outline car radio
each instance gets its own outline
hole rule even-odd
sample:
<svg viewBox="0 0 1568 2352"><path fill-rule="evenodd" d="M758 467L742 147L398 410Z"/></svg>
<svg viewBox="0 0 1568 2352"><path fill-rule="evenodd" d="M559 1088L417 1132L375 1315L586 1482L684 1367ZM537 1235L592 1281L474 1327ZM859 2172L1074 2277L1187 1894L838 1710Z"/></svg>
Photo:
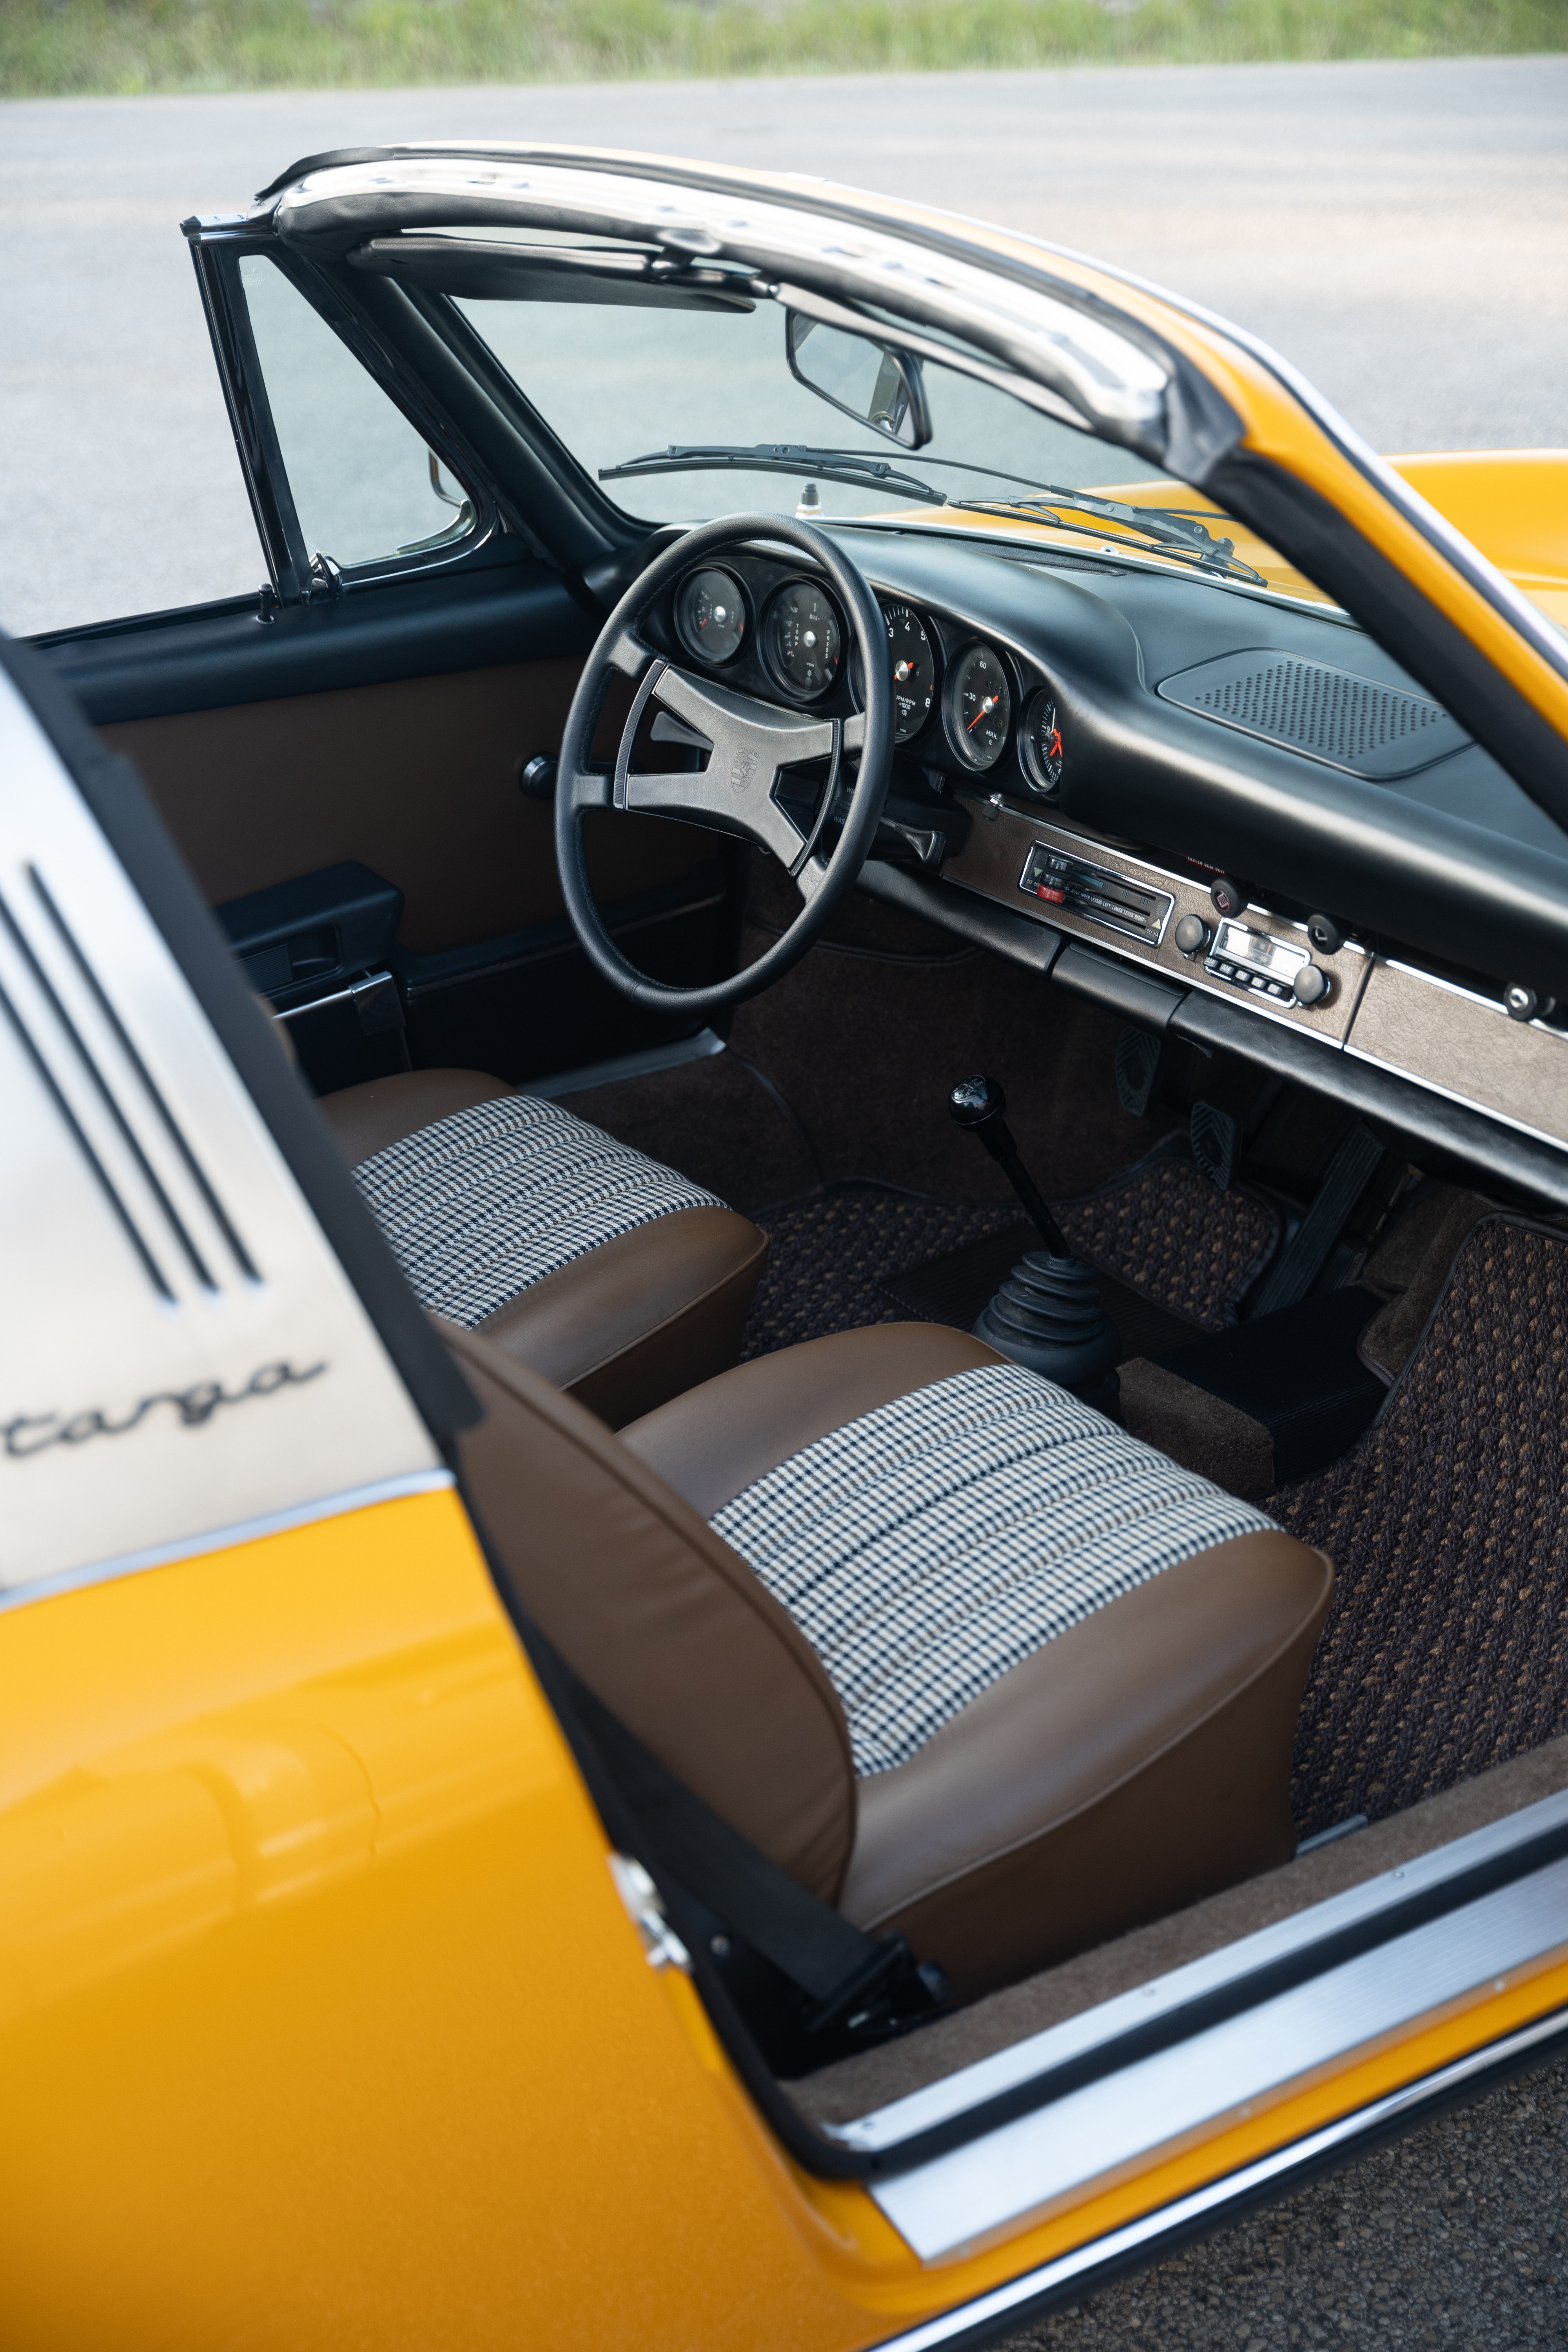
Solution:
<svg viewBox="0 0 1568 2352"><path fill-rule="evenodd" d="M1310 949L1254 929L1241 921L1225 919L1219 924L1205 963L1205 973L1279 1003L1314 1003L1326 992L1324 978L1312 964Z"/></svg>

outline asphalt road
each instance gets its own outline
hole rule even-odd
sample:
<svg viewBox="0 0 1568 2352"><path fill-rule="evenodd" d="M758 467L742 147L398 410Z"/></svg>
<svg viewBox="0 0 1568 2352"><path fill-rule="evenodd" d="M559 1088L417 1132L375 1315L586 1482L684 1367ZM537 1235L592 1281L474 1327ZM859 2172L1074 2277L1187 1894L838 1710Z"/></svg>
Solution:
<svg viewBox="0 0 1568 2352"><path fill-rule="evenodd" d="M1114 70L719 83L0 102L0 625L25 632L166 606L255 586L261 569L178 221L186 213L233 209L295 157L334 145L413 136L541 137L648 148L820 173L991 217L1131 268L1235 318L1280 348L1383 450L1568 443L1568 58L1544 59Z"/></svg>
<svg viewBox="0 0 1568 2352"><path fill-rule="evenodd" d="M1235 318L1284 351L1384 450L1568 443L1568 58L1289 68L1186 68L804 81L0 103L0 623L17 631L68 625L253 587L261 571L177 220L187 212L231 209L298 154L407 135L551 138L642 147L812 172L984 215L1127 266ZM1099 2347L1460 2345L1500 2352L1568 2344L1568 2278L1562 2219L1568 2185L1568 2068L1559 2067L1016 2337L1012 2352L1088 2352Z"/></svg>

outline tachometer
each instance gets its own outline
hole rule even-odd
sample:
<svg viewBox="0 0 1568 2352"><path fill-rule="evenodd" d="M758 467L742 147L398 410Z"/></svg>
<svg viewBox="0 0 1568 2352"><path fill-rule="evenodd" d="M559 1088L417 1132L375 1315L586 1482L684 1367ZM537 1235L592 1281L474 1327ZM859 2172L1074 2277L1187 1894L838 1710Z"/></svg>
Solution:
<svg viewBox="0 0 1568 2352"><path fill-rule="evenodd" d="M1020 736L1020 750L1027 781L1035 792L1043 796L1053 796L1059 786L1063 769L1063 754L1058 711L1055 698L1048 689L1037 692L1026 707Z"/></svg>
<svg viewBox="0 0 1568 2352"><path fill-rule="evenodd" d="M882 608L889 641L894 702L894 742L902 745L915 739L930 716L935 696L937 677L936 656L931 635L918 614L906 605L894 605ZM864 686L858 642L851 651L851 681L858 701L864 703Z"/></svg>
<svg viewBox="0 0 1568 2352"><path fill-rule="evenodd" d="M746 625L746 608L742 590L731 575L719 569L705 569L689 575L680 585L674 606L677 630L687 649L704 662L720 665L731 660L741 646Z"/></svg>
<svg viewBox="0 0 1568 2352"><path fill-rule="evenodd" d="M956 752L971 768L983 772L993 766L1005 748L1011 719L1011 695L1000 655L983 644L974 644L960 656L950 673L944 702L944 716L950 742Z"/></svg>
<svg viewBox="0 0 1568 2352"><path fill-rule="evenodd" d="M797 581L783 587L772 600L763 617L762 643L769 666L782 685L804 700L820 696L837 677L840 661L841 634L837 610L826 591L812 582Z"/></svg>

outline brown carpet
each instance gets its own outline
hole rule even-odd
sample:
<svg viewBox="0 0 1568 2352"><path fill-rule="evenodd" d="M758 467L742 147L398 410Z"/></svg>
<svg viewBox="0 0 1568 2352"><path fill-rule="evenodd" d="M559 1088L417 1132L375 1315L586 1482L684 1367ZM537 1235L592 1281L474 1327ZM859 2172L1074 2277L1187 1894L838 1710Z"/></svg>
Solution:
<svg viewBox="0 0 1568 2352"><path fill-rule="evenodd" d="M1039 1242L1014 1204L931 1202L868 1183L760 1214L771 1242L770 1261L748 1323L743 1359L837 1331L901 1319L930 1319L969 1328L1015 1261ZM1222 1194L1185 1158L1160 1155L1126 1171L1088 1199L1058 1205L1058 1214L1071 1243L1107 1276L1104 1299L1124 1339L1123 1356L1176 1346L1200 1330L1219 1329L1277 1244L1280 1223L1271 1203L1242 1189Z"/></svg>
<svg viewBox="0 0 1568 2352"><path fill-rule="evenodd" d="M1087 1199L1058 1205L1057 1215L1068 1240L1083 1257L1200 1330L1217 1331L1234 1319L1240 1301L1275 1252L1282 1230L1279 1213L1270 1201L1243 1186L1223 1192L1186 1157L1161 1151L1108 1182Z"/></svg>
<svg viewBox="0 0 1568 2352"><path fill-rule="evenodd" d="M1373 1427L1342 1462L1276 1495L1268 1506L1283 1525L1335 1559L1339 1586L1306 1691L1297 1747L1294 1799L1298 1826L1307 1835L1358 1811L1383 1817L1539 1745L1568 1725L1568 1239L1493 1216L1478 1226L1459 1252L1431 1322Z"/></svg>
<svg viewBox="0 0 1568 2352"><path fill-rule="evenodd" d="M747 1324L742 1361L801 1341L872 1324L908 1319L910 1312L881 1286L888 1280L974 1241L1010 1229L1018 1221L1016 1203L956 1203L922 1201L870 1187L848 1189L760 1216L771 1241L768 1263Z"/></svg>

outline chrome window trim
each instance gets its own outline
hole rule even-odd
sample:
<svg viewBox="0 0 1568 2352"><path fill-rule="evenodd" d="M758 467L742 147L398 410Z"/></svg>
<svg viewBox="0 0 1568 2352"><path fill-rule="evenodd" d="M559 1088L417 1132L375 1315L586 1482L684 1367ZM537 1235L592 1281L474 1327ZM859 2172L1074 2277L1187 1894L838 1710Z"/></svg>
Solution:
<svg viewBox="0 0 1568 2352"><path fill-rule="evenodd" d="M1068 262L1150 297L1237 344L1270 373L1343 456L1560 676L1568 677L1568 641L1511 582L1380 457L1305 378L1270 345L1240 326L1148 278L1078 250L1013 230L1011 242L1040 256L1040 262L995 252L965 233L992 227L975 216L923 205L923 218L889 220L873 194L843 184L805 180L775 199L762 195L753 182L714 170L694 171L664 161L615 154L598 167L614 175L721 201L779 202L824 220L897 237L959 267L981 270L1093 318L1100 307L1097 298L1050 272L1050 262ZM422 163L499 166L488 177L497 193L501 169L548 168L572 157L571 152L523 143L433 142L394 143L375 162L337 169L392 187L392 172ZM1113 329L1164 365L1172 388L1185 370L1166 339L1119 317ZM319 182L325 173L285 176L257 200L252 220L283 213L305 177ZM915 281L927 274L917 264L910 273Z"/></svg>
<svg viewBox="0 0 1568 2352"><path fill-rule="evenodd" d="M636 158L522 145L485 150L434 144L396 151L383 163L321 164L291 179L252 218L270 220L281 239L308 248L313 236L366 237L387 226L420 226L424 212L444 226L504 217L537 226L652 239L696 262L742 263L784 299L802 280L806 296L895 306L902 315L984 348L1016 374L1016 395L1060 415L1062 403L1090 430L1157 457L1170 437L1167 404L1179 372L1175 355L1163 343L1043 273L998 270L992 258L950 239L942 247L868 207L841 212L800 200L802 192L730 184Z"/></svg>

